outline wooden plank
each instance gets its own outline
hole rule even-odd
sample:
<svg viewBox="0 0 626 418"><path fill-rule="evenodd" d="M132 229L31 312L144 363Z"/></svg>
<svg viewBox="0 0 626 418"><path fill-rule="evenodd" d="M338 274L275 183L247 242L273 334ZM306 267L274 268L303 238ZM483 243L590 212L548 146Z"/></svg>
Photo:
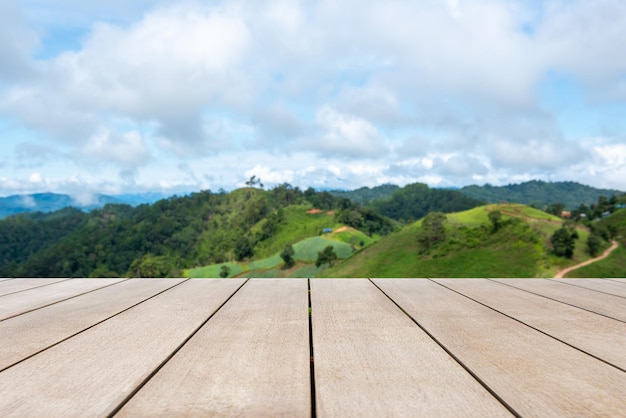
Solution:
<svg viewBox="0 0 626 418"><path fill-rule="evenodd" d="M105 287L89 293L21 315L0 322L0 371L11 365L114 315L164 290L182 282L182 280L164 279L131 279L112 286Z"/></svg>
<svg viewBox="0 0 626 418"><path fill-rule="evenodd" d="M626 323L622 322L571 306L567 305L485 279L439 279L435 281L440 283L512 317L610 363L626 371Z"/></svg>
<svg viewBox="0 0 626 418"><path fill-rule="evenodd" d="M484 388L381 292L366 279L321 279L311 281L312 316L317 416L510 416L509 412Z"/></svg>
<svg viewBox="0 0 626 418"><path fill-rule="evenodd" d="M619 296L626 298L626 286L620 283L604 279L553 279L553 280L561 283L585 288Z"/></svg>
<svg viewBox="0 0 626 418"><path fill-rule="evenodd" d="M626 384L626 373L615 368L454 292L432 281L383 279L374 281L427 330L456 356L521 416L618 416L624 413L624 388Z"/></svg>
<svg viewBox="0 0 626 418"><path fill-rule="evenodd" d="M114 285L124 279L71 279L33 288L26 291L6 295L0 298L0 321L27 312L79 295L107 286Z"/></svg>
<svg viewBox="0 0 626 418"><path fill-rule="evenodd" d="M498 279L499 282L512 286L562 302L569 304L622 321L626 321L626 304L623 298L616 296L595 292L591 290L573 286L568 286L552 280L542 279Z"/></svg>
<svg viewBox="0 0 626 418"><path fill-rule="evenodd" d="M29 289L47 285L57 282L63 281L68 279L55 278L53 279L11 279L0 283L0 296L22 291Z"/></svg>
<svg viewBox="0 0 626 418"><path fill-rule="evenodd" d="M204 416L308 416L311 412L310 367L307 279L260 279L249 281L125 406L116 416L124 417L147 416L181 416L185 415Z"/></svg>
<svg viewBox="0 0 626 418"><path fill-rule="evenodd" d="M117 316L0 373L0 417L48 416L79 417L109 415L145 379L181 345L241 284L243 280L201 280L187 281Z"/></svg>

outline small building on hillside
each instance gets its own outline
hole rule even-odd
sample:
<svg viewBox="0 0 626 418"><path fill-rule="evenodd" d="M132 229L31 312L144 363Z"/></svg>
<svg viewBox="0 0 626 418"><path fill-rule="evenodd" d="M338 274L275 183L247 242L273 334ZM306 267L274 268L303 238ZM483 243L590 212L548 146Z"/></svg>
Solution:
<svg viewBox="0 0 626 418"><path fill-rule="evenodd" d="M332 229L330 228L324 228L323 231L323 233L331 233L332 231Z"/></svg>

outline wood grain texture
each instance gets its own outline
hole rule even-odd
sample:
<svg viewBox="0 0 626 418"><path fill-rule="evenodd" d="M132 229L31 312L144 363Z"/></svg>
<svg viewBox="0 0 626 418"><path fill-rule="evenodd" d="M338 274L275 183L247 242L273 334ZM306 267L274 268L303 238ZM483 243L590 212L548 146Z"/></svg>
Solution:
<svg viewBox="0 0 626 418"><path fill-rule="evenodd" d="M375 282L465 364L516 411L523 416L619 416L624 414L624 388L626 384L626 374L600 361L454 292L432 281L399 280L376 280Z"/></svg>
<svg viewBox="0 0 626 418"><path fill-rule="evenodd" d="M311 414L311 395L309 382L308 301L306 279L277 280L273 279L249 280L242 288L125 406L116 416L124 417L147 416L269 416L303 417Z"/></svg>
<svg viewBox="0 0 626 418"><path fill-rule="evenodd" d="M182 282L182 280L166 279L131 279L112 286L105 287L89 293L21 315L0 322L0 370L5 368L19 361L118 313L164 290Z"/></svg>
<svg viewBox="0 0 626 418"><path fill-rule="evenodd" d="M560 301L569 304L617 319L621 321L626 321L626 301L620 297L596 292L592 290L566 285L553 280L545 279L498 279L499 282Z"/></svg>
<svg viewBox="0 0 626 418"><path fill-rule="evenodd" d="M437 282L457 291L499 311L606 361L626 371L626 323L609 318L584 310L535 295L521 290L484 279L438 279Z"/></svg>
<svg viewBox="0 0 626 418"><path fill-rule="evenodd" d="M47 285L57 282L63 281L68 279L55 278L53 279L9 279L4 281L0 283L0 296L22 291L29 289Z"/></svg>
<svg viewBox="0 0 626 418"><path fill-rule="evenodd" d="M312 313L317 415L321 417L333 416L510 416L508 411L440 347L369 281L364 279L311 279Z"/></svg>
<svg viewBox="0 0 626 418"><path fill-rule="evenodd" d="M117 316L0 373L0 417L23 417L27 416L48 417L61 416L65 417L106 416L111 412L145 379L242 284L244 280L189 280Z"/></svg>
<svg viewBox="0 0 626 418"><path fill-rule="evenodd" d="M56 282L48 285L36 287L16 293L14 293L0 297L0 320L1 320L52 304L69 298L107 286L114 285L120 283L124 279L72 279ZM32 280L40 280L38 279L29 279Z"/></svg>
<svg viewBox="0 0 626 418"><path fill-rule="evenodd" d="M554 281L570 285L577 286L589 289L611 294L618 296L626 298L626 287L621 283L609 280L603 279L554 279Z"/></svg>

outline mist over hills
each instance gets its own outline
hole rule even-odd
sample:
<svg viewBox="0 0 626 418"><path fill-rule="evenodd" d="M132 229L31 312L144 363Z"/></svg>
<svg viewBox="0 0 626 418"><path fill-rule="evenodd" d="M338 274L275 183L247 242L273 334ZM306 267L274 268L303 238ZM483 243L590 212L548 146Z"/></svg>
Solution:
<svg viewBox="0 0 626 418"><path fill-rule="evenodd" d="M107 204L128 204L134 206L145 203L153 203L165 197L162 193L123 194L114 196L101 194L78 196L71 196L67 194L49 193L34 193L36 194L13 195L5 197L0 197L0 219L16 214L22 213L45 212L53 212L66 207L73 207L87 212L97 208L102 207Z"/></svg>

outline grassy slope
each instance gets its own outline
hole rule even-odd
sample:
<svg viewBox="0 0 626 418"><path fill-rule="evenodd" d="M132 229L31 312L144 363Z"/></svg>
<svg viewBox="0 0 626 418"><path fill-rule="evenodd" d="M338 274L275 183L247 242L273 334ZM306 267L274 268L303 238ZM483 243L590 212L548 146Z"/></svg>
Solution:
<svg viewBox="0 0 626 418"><path fill-rule="evenodd" d="M580 277L622 278L626 276L626 209L622 209L617 211L608 218L599 221L598 224L605 227L611 225L617 228L617 236L616 240L620 243L620 247L616 250L607 258L573 271L566 276L571 278ZM581 247L587 239L581 237Z"/></svg>
<svg viewBox="0 0 626 418"><path fill-rule="evenodd" d="M622 278L626 277L626 248L622 245L609 256L605 259L573 271L566 276L568 278Z"/></svg>
<svg viewBox="0 0 626 418"><path fill-rule="evenodd" d="M322 251L327 245L332 245L339 259L345 259L353 253L353 248L348 244L337 239L338 237L352 241L351 236L361 239L362 232L349 228L343 232L321 236L310 237L293 244L295 253L294 258L300 262L293 268L285 270L281 268L283 262L278 252L269 257L245 263L230 262L217 264L191 269L185 272L185 276L194 278L209 277L219 277L222 265L228 266L231 270L230 276L261 277L311 277L320 273L325 267L319 268L308 265L317 259L318 252Z"/></svg>
<svg viewBox="0 0 626 418"><path fill-rule="evenodd" d="M420 255L416 235L422 223L418 222L390 236L384 238L333 268L322 273L323 277L529 277L548 276L556 271L563 265L571 265L588 258L581 243L586 240L587 231L579 230L580 237L574 259L566 260L550 256L547 247L550 235L561 226L561 219L526 206L508 204L483 206L467 211L448 215L447 239L433 248L429 254ZM502 211L505 225L500 231L491 234L488 216L489 210ZM513 218L520 221L506 221Z"/></svg>
<svg viewBox="0 0 626 418"><path fill-rule="evenodd" d="M257 244L254 250L257 257L263 258L282 251L287 244L293 244L309 237L316 236L325 228L330 228L335 229L342 225L336 224L335 219L333 215L328 215L324 212L317 214L312 214L306 213L312 206L298 205L294 205L283 209L284 219L277 227L274 237ZM261 230L266 220L264 219L252 228L253 233Z"/></svg>

